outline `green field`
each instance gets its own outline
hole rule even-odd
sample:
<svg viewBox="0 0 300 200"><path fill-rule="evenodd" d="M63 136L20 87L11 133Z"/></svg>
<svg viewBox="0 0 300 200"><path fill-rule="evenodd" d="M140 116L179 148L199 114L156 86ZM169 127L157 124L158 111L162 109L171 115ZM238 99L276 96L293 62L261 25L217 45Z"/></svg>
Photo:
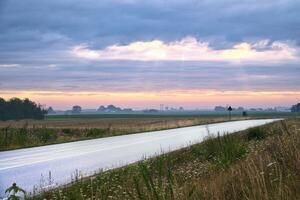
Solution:
<svg viewBox="0 0 300 200"><path fill-rule="evenodd" d="M46 116L46 120L64 119L74 119L78 118L83 119L88 119L111 118L167 118L172 117L176 118L197 117L209 117L228 116L228 112L203 111L184 111L180 112L166 112L150 113L152 114L139 112L127 113L120 113L90 114L91 113L83 114L61 115L50 115ZM247 111L248 116L255 117L292 117L297 115L297 113L285 112L274 112L260 111L262 112L254 111ZM242 112L236 111L232 111L232 116L242 116Z"/></svg>

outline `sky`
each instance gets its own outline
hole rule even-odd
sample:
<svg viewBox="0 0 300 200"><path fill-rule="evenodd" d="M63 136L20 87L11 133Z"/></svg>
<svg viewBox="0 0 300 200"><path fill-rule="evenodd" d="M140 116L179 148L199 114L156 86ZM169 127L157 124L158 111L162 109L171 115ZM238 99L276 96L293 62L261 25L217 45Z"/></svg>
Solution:
<svg viewBox="0 0 300 200"><path fill-rule="evenodd" d="M124 107L143 108L159 108L160 104L189 108L212 108L216 105L228 105L250 107L290 106L300 101L300 0L189 0L185 1L149 0L31 0L22 1L14 0L0 0L0 97L7 99L14 97L29 98L44 105L60 109L67 109L78 103L84 108L96 108L101 105L114 104Z"/></svg>

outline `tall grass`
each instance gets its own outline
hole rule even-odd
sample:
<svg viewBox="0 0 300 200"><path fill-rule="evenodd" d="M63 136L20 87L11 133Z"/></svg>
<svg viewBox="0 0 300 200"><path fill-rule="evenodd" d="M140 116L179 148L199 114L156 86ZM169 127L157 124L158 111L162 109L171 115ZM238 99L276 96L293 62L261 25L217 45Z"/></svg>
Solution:
<svg viewBox="0 0 300 200"><path fill-rule="evenodd" d="M243 138L239 137L235 135L229 135L227 134L221 137L219 134L216 138L212 137L211 137L205 141L201 147L199 156L203 156L204 158L213 162L217 165L224 168L227 167L234 162L242 158L246 153L246 147Z"/></svg>
<svg viewBox="0 0 300 200"><path fill-rule="evenodd" d="M265 138L266 138L267 134L267 133L263 128L259 127L253 127L255 128L250 128L247 134L248 140L261 140Z"/></svg>
<svg viewBox="0 0 300 200"><path fill-rule="evenodd" d="M233 165L227 170L216 174L212 174L209 180L204 182L195 183L199 189L199 190L203 197L211 197L214 199L300 199L300 189L299 185L300 177L300 138L298 133L289 134L283 131L282 135L277 135L267 139L255 146L255 150L248 155L246 159Z"/></svg>
<svg viewBox="0 0 300 200"><path fill-rule="evenodd" d="M57 141L58 137L59 137L57 132L55 130L42 128L29 129L25 126L22 128L14 128L8 127L0 129L0 150L5 150L23 147L34 146L45 144L53 143L53 142Z"/></svg>

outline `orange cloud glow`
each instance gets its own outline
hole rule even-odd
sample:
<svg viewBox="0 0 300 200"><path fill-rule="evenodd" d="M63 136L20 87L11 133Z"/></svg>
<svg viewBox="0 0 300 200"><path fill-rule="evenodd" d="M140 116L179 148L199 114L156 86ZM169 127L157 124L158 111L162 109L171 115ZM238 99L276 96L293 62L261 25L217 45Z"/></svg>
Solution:
<svg viewBox="0 0 300 200"><path fill-rule="evenodd" d="M170 91L154 92L142 93L144 92L69 92L61 91L57 92L53 91L0 91L0 96L8 99L14 97L25 98L29 98L44 105L51 106L57 109L67 109L76 104L80 105L85 108L96 108L101 105L113 104L124 107L143 108L157 108L161 103L172 106L183 106L187 108L211 108L217 105L226 105L228 104L236 106L255 107L259 106L263 107L285 105L289 106L300 100L300 92L290 91L267 91L263 92L247 91L226 91L204 90L191 90L187 91L175 90Z"/></svg>

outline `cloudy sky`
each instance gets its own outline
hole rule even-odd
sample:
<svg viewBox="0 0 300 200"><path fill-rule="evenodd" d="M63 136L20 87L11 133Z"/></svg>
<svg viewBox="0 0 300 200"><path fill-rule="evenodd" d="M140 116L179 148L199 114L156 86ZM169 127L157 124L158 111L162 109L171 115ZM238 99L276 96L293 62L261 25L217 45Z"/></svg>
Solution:
<svg viewBox="0 0 300 200"><path fill-rule="evenodd" d="M0 96L10 98L15 96L23 98L28 97L43 104L61 109L69 108L76 103L88 108L110 103L138 108L157 107L162 103L172 106L183 106L189 108L208 108L218 105L228 105L252 107L261 107L289 105L300 101L300 0L190 0L186 1L148 0L27 0L23 1L13 0L0 0Z"/></svg>

